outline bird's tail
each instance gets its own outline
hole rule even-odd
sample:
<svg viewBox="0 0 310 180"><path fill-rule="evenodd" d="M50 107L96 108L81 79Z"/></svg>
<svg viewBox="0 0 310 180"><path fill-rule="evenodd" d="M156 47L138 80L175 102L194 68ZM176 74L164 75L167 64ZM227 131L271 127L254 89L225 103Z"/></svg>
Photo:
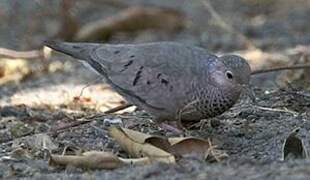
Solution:
<svg viewBox="0 0 310 180"><path fill-rule="evenodd" d="M49 47L54 50L57 51L61 52L68 55L81 60L89 60L91 51L96 47L98 46L98 44L90 43L73 43L51 40L49 41L45 41L44 44L45 46Z"/></svg>
<svg viewBox="0 0 310 180"><path fill-rule="evenodd" d="M98 62L98 58L97 60L92 57L93 50L94 51L101 44L89 43L74 43L55 41L45 41L44 45L53 49L56 51L58 51L73 57L80 60L86 61L87 62L83 63L85 65L96 72L104 76L106 76L106 67L102 64Z"/></svg>

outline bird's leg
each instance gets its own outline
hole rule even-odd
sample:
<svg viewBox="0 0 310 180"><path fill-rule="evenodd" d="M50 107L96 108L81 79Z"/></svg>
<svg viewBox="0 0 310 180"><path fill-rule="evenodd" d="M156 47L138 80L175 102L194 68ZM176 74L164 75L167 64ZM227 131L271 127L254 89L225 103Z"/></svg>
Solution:
<svg viewBox="0 0 310 180"><path fill-rule="evenodd" d="M178 122L174 121L172 122L161 122L159 125L161 129L172 132L176 134L182 134L184 129L179 127Z"/></svg>
<svg viewBox="0 0 310 180"><path fill-rule="evenodd" d="M181 113L179 112L178 111L176 118L175 117L174 121L159 121L159 124L160 128L164 130L169 131L171 132L180 135L178 134L183 134L185 131L186 130L182 124L181 119L181 115L180 117Z"/></svg>

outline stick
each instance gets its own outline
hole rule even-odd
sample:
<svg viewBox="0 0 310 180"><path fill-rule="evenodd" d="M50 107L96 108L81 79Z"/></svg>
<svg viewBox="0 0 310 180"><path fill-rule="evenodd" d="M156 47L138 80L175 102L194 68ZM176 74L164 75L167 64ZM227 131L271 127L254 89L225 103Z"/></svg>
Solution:
<svg viewBox="0 0 310 180"><path fill-rule="evenodd" d="M108 110L103 113L105 114L109 114L117 112L128 108L134 105L130 104L126 103L127 104L123 104Z"/></svg>
<svg viewBox="0 0 310 180"><path fill-rule="evenodd" d="M55 129L53 129L49 132L47 133L59 133L59 131L65 130L70 128L79 126L85 124L92 122L92 120L85 120L81 121L75 121L71 123L66 124L63 126L61 126Z"/></svg>
<svg viewBox="0 0 310 180"><path fill-rule="evenodd" d="M42 57L42 52L38 50L26 51L17 51L9 49L4 48L0 48L0 56L4 56L17 59L19 58L24 59L33 59L37 58Z"/></svg>
<svg viewBox="0 0 310 180"><path fill-rule="evenodd" d="M251 72L251 75L255 75L259 74L272 72L286 70L304 69L310 68L310 64L299 64L301 65L286 66L273 68L267 69L256 70Z"/></svg>
<svg viewBox="0 0 310 180"><path fill-rule="evenodd" d="M260 106L255 105L254 107L261 110L269 111L278 112L289 113L293 115L293 116L297 116L298 114L298 112L292 111L285 108L286 109L279 109L266 107Z"/></svg>

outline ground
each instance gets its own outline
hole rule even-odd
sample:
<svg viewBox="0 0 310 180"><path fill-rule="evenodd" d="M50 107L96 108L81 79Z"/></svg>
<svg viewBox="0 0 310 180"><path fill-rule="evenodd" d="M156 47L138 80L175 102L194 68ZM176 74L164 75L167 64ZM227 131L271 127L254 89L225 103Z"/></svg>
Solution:
<svg viewBox="0 0 310 180"><path fill-rule="evenodd" d="M71 58L53 52L51 58L38 58L23 60L6 60L10 62L23 62L31 72L23 73L23 77L0 82L0 178L14 177L51 179L60 178L72 179L87 178L110 179L114 178L133 179L310 179L310 161L306 159L298 159L282 160L282 149L284 141L294 129L301 128L298 137L303 140L306 151L310 146L310 96L309 71L299 71L293 75L297 80L286 84L286 80L292 80L290 73L272 73L252 77L251 86L256 98L254 102L245 93L234 107L220 116L204 122L198 127L187 130L187 134L203 138L210 138L217 148L226 152L229 157L219 162L206 162L191 156L180 160L176 165L157 163L146 166L123 167L118 169L89 171L73 168L62 169L50 167L41 150L40 137L44 133L51 141L51 145L46 145L59 155L66 146L77 147L86 150L101 150L110 151L127 158L127 155L114 140L107 135L107 129L113 120L121 122L121 126L148 133L169 136L173 135L159 128L148 114L139 109L115 114L101 115L104 111L123 103L122 98L114 92L93 73ZM246 42L251 41L259 51L271 55L282 55L264 60L259 58L248 59L253 67L257 68L286 63L292 64L309 62L310 28L310 4L307 0L290 1L270 0L258 1L254 0L210 1L214 9L227 24L223 27L201 1L172 0L130 1L78 1L71 5L70 11L80 24L114 15L128 6L140 5L173 8L183 12L186 18L185 27L179 31L167 32L148 30L128 34L124 33L116 34L109 39L108 43L136 43L154 41L174 41L199 46L217 54L255 52L249 48ZM40 49L43 40L54 37L61 28L59 17L60 1L21 1L5 0L0 2L0 47L18 50ZM74 126L76 121L91 120L91 122ZM304 47L300 53L295 47ZM81 90L89 84L80 97ZM11 76L0 73L2 78ZM21 148L23 153L19 154Z"/></svg>

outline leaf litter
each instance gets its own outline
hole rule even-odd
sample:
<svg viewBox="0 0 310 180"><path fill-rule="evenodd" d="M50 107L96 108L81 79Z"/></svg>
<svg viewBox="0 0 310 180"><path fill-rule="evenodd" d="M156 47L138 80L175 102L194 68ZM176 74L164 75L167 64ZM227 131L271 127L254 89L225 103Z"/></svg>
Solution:
<svg viewBox="0 0 310 180"><path fill-rule="evenodd" d="M155 136L124 128L113 126L109 128L109 135L117 141L121 147L121 148L125 150L131 158L121 158L110 152L98 151L91 151L85 152L80 155L50 155L49 162L50 166L72 166L85 169L113 169L118 168L124 165L145 165L150 164L153 162L159 162L171 164L175 164L180 157L191 154L204 158L211 161L211 159L219 161L223 158L227 157L227 154L223 153L215 152L215 147L211 144L210 140L207 141L199 138L191 137L175 137L170 138L159 136Z"/></svg>

